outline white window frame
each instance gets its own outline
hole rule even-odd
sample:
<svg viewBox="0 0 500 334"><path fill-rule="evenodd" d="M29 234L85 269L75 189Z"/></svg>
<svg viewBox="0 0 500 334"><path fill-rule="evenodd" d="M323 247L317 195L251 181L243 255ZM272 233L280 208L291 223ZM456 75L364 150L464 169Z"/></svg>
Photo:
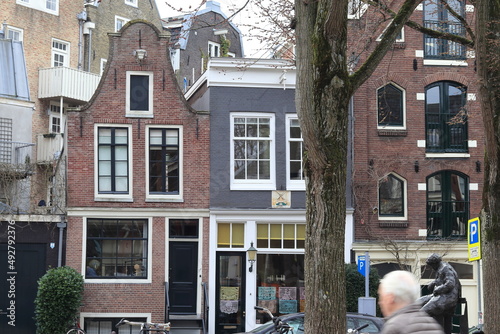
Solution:
<svg viewBox="0 0 500 334"><path fill-rule="evenodd" d="M221 57L221 47L220 43L212 42L213 41L208 41L208 54L209 58L214 58Z"/></svg>
<svg viewBox="0 0 500 334"><path fill-rule="evenodd" d="M51 14L55 15L59 15L59 0L53 0L55 3L55 9L51 9L47 7L47 0L16 0L16 3L33 9L45 12Z"/></svg>
<svg viewBox="0 0 500 334"><path fill-rule="evenodd" d="M145 159L146 166L145 171L146 169L146 202L183 202L183 135L183 126L177 125L151 125L146 127L145 145L146 161ZM168 129L177 129L179 133L179 194L150 194L149 189L149 138L151 129Z"/></svg>
<svg viewBox="0 0 500 334"><path fill-rule="evenodd" d="M65 67L69 67L70 55L70 43L65 41L53 38L52 37L51 44L51 66L54 67L58 67L53 65L55 65L55 56L58 55L63 57L63 61L61 66ZM66 50L63 50L54 46L54 43L58 43L66 46Z"/></svg>
<svg viewBox="0 0 500 334"><path fill-rule="evenodd" d="M114 284L118 283L137 284L152 283L152 270L153 264L152 250L153 246L152 239L153 234L152 233L153 226L151 217L135 217L134 218L147 220L148 230L147 269L147 278L141 279L114 278L98 279L87 279L83 274L84 282L87 283L109 283ZM87 235L87 221L89 218L108 219L130 219L132 214L120 214L113 212L116 214L103 215L87 217L83 217L82 232L82 263L81 272L86 273L86 257Z"/></svg>
<svg viewBox="0 0 500 334"><path fill-rule="evenodd" d="M114 26L115 28L115 32L118 32L124 25L130 21L130 19L118 16L115 15L115 22ZM121 26L119 29L118 26L118 22L121 22Z"/></svg>
<svg viewBox="0 0 500 334"><path fill-rule="evenodd" d="M24 33L23 29L11 26L7 26L6 33L6 38L11 39L14 41L18 41L23 42ZM10 35L11 31L15 38L12 38Z"/></svg>
<svg viewBox="0 0 500 334"><path fill-rule="evenodd" d="M126 117L142 117L153 118L153 93L154 91L153 86L154 82L153 77L153 71L127 71L126 74ZM131 76L135 76L133 75L149 76L148 91L148 110L132 110L130 104Z"/></svg>
<svg viewBox="0 0 500 334"><path fill-rule="evenodd" d="M408 220L408 201L407 180L397 173L392 172L387 174L383 177L387 177L391 175L399 180L403 182L403 192L404 200L403 198L404 211L403 216L381 216L379 208L380 208L380 194L379 190L381 177L377 182L377 210L378 220L383 221L404 221Z"/></svg>
<svg viewBox="0 0 500 334"><path fill-rule="evenodd" d="M302 149L303 151L303 142L302 135L300 139L292 138L290 136L290 126L292 120L298 120L297 114L287 114L286 117L286 174L287 190L294 190L305 191L306 188L305 183L305 179L297 180L290 180L290 142L301 142ZM303 165L303 158L301 155L301 161Z"/></svg>
<svg viewBox="0 0 500 334"><path fill-rule="evenodd" d="M138 7L138 0L125 0L125 4L135 7Z"/></svg>
<svg viewBox="0 0 500 334"><path fill-rule="evenodd" d="M360 19L366 11L368 8L368 4L365 3L361 0L349 0L348 9L348 19ZM352 6L356 6L358 7L354 9L356 10L350 10L354 7Z"/></svg>
<svg viewBox="0 0 500 334"><path fill-rule="evenodd" d="M396 42L400 43L405 42L404 27L402 27L401 32L401 38L396 38L395 41ZM391 20L388 25L384 28L383 32L377 37L376 41L381 41L384 34L389 26L392 22L392 20Z"/></svg>
<svg viewBox="0 0 500 334"><path fill-rule="evenodd" d="M275 171L276 166L275 139L275 113L243 112L234 112L230 114L230 183L230 190L276 190ZM257 179L235 179L234 170L234 118L269 118L270 134L269 138L270 144L270 178L261 180Z"/></svg>
<svg viewBox="0 0 500 334"><path fill-rule="evenodd" d="M129 124L117 124L95 123L94 126L94 201L108 201L129 202L133 202L133 153L132 126ZM99 193L99 167L98 152L99 128L103 127L122 128L127 128L128 136L128 178L129 190L127 194Z"/></svg>
<svg viewBox="0 0 500 334"><path fill-rule="evenodd" d="M376 106L377 117L376 118L377 129L382 130L405 130L407 129L406 118L407 120L406 113L406 91L404 88L392 81L391 81L379 87L375 90ZM390 125L392 126L379 125L378 118L378 90L386 86L391 84L397 88L402 91L402 108L403 124L402 126L398 126Z"/></svg>
<svg viewBox="0 0 500 334"><path fill-rule="evenodd" d="M50 117L49 126L49 133L61 133L61 119L60 114L58 114L51 112L49 116ZM54 126L55 126L59 127L59 131L54 131ZM57 119L59 123L60 124L54 124Z"/></svg>

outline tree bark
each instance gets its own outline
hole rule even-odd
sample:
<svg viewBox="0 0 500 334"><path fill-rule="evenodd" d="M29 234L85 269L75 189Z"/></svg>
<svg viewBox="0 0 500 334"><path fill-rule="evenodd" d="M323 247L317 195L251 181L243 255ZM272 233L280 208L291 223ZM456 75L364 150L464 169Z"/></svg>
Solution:
<svg viewBox="0 0 500 334"><path fill-rule="evenodd" d="M476 40L475 47L479 88L479 96L483 118L485 134L485 175L483 193L483 210L481 214L482 222L483 270L484 314L485 333L500 333L500 290L498 286L498 277L500 277L500 267L498 263L500 256L500 156L500 0L476 0Z"/></svg>
<svg viewBox="0 0 500 334"><path fill-rule="evenodd" d="M354 91L371 75L393 43L401 28L413 12L420 0L406 0L374 51L356 73L349 76L347 64L347 10L348 0L295 0L295 8L297 21L296 30L297 48L296 53L297 67L296 104L305 147L306 203L306 216L307 224L305 258L306 306L305 332L319 334L346 333L346 327L344 245L345 237L347 145L349 101Z"/></svg>

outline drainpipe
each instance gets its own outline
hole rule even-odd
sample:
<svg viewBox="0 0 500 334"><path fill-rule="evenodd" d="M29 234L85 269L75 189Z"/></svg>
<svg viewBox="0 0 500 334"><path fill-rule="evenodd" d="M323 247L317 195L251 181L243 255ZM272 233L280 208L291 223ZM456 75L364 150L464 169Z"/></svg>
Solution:
<svg viewBox="0 0 500 334"><path fill-rule="evenodd" d="M78 53L78 70L82 70L83 47L82 43L83 37L83 25L84 23L87 19L87 15L86 11L82 11L81 13L77 14L77 18L79 21L79 32Z"/></svg>
<svg viewBox="0 0 500 334"><path fill-rule="evenodd" d="M63 238L64 228L66 228L67 224L67 223L63 221L64 220L64 216L61 216L61 220L62 220L60 223L57 223L57 227L59 228L59 239L58 258L58 267L61 267L62 265L62 256L63 242Z"/></svg>

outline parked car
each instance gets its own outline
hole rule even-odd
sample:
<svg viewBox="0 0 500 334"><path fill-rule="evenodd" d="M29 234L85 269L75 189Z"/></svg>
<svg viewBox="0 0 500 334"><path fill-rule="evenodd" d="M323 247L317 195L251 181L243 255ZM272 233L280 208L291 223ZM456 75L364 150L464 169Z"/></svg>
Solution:
<svg viewBox="0 0 500 334"><path fill-rule="evenodd" d="M347 313L347 328L352 329L360 327L363 325L368 324L368 326L361 331L364 333L377 334L381 332L383 324L383 319L373 316L364 314L352 313ZM278 319L287 324L293 329L293 334L304 334L304 313L292 313L294 314L281 315ZM271 319L270 321L246 333L261 334L270 334L275 331L275 327L274 323Z"/></svg>

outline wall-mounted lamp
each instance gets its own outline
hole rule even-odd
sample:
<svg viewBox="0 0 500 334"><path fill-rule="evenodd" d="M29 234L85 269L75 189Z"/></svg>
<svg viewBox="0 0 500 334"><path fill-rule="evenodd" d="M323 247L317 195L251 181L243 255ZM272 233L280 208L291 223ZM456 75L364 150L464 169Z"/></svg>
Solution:
<svg viewBox="0 0 500 334"><path fill-rule="evenodd" d="M481 172L481 163L480 161L476 161L476 172L479 173Z"/></svg>
<svg viewBox="0 0 500 334"><path fill-rule="evenodd" d="M250 262L249 272L252 272L253 270L253 265L256 259L256 257L257 249L253 247L253 242L251 242L251 246L250 247L247 251L247 256L249 264Z"/></svg>
<svg viewBox="0 0 500 334"><path fill-rule="evenodd" d="M419 171L419 163L420 162L416 161L414 163L414 169L417 174Z"/></svg>
<svg viewBox="0 0 500 334"><path fill-rule="evenodd" d="M147 53L146 50L142 49L138 49L134 51L134 55L136 59L139 63L143 63L141 62L147 57Z"/></svg>
<svg viewBox="0 0 500 334"><path fill-rule="evenodd" d="M418 70L418 64L417 59L414 59L413 62L413 70L416 71Z"/></svg>

